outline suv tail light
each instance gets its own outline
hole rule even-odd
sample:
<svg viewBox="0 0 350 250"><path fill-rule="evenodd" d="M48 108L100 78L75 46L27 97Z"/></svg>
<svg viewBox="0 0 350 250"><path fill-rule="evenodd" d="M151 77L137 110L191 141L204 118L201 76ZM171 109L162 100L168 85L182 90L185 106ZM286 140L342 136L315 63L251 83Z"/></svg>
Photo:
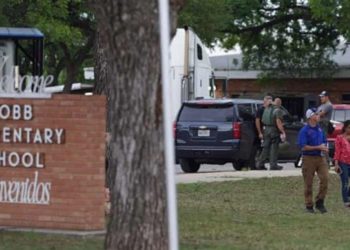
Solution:
<svg viewBox="0 0 350 250"><path fill-rule="evenodd" d="M233 138L236 139L240 139L241 137L241 123L239 122L233 122L232 124L233 134Z"/></svg>

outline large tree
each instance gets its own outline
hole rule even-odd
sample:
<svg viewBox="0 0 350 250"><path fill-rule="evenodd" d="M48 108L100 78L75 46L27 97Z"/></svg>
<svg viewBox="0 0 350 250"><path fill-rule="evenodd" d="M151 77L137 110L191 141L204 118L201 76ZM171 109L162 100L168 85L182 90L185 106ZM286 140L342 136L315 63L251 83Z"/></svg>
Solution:
<svg viewBox="0 0 350 250"><path fill-rule="evenodd" d="M99 52L98 59L98 72L97 92L106 93L108 101L108 131L110 131L109 154L109 166L112 179L110 186L112 201L111 215L106 240L106 249L166 249L168 241L167 234L165 169L163 137L163 127L160 73L160 57L158 7L157 0L146 1L130 0L126 1L108 0L103 1L91 0L91 5L94 10L98 23L99 38L97 48ZM176 13L184 0L172 0L172 10L173 24L176 23Z"/></svg>
<svg viewBox="0 0 350 250"><path fill-rule="evenodd" d="M92 62L93 54L93 48L95 37L95 28L93 16L87 6L85 0L59 0L55 1L49 0L33 0L29 1L23 0L9 0L0 4L0 25L11 27L34 27L38 28L44 33L45 37L44 57L45 73L53 75L57 84L60 78L65 85L64 91L69 92L71 88L71 84L82 79L82 66L88 61Z"/></svg>
<svg viewBox="0 0 350 250"><path fill-rule="evenodd" d="M310 6L314 17L325 21L331 24L336 27L344 38L348 41L350 41L350 1L346 0L309 0Z"/></svg>
<svg viewBox="0 0 350 250"><path fill-rule="evenodd" d="M307 1L303 0L229 0L207 1L202 5L200 0L190 0L181 15L180 20L181 25L190 25L206 42L209 46L218 41L226 48L230 49L238 43L241 47L244 57L244 68L262 69L267 76L282 77L301 77L306 76L329 77L335 72L337 66L331 59L331 55L338 49L344 49L341 43L341 36L347 36L349 30L346 19L340 18L350 16L344 9L349 9L349 1L335 0L326 1L320 0ZM206 15L213 22L207 22ZM202 6L196 9L198 5Z"/></svg>

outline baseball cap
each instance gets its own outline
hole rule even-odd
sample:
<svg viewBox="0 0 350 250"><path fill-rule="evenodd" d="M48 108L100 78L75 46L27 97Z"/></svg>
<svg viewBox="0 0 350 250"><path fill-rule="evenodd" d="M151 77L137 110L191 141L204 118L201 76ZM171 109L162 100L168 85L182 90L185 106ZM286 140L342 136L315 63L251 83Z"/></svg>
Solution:
<svg viewBox="0 0 350 250"><path fill-rule="evenodd" d="M328 92L326 91L322 91L319 95L320 97L329 96Z"/></svg>
<svg viewBox="0 0 350 250"><path fill-rule="evenodd" d="M308 119L312 117L312 116L317 114L315 109L313 108L307 110L305 115L306 117L306 119Z"/></svg>

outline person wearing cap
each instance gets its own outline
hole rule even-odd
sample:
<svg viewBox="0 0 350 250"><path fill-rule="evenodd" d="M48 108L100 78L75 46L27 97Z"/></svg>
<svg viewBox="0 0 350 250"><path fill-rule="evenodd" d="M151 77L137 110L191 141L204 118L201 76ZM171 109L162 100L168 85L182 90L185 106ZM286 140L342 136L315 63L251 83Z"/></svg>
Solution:
<svg viewBox="0 0 350 250"><path fill-rule="evenodd" d="M324 203L328 188L328 166L325 155L328 153L328 149L326 145L326 137L318 123L320 118L315 109L307 109L306 114L307 124L299 131L298 138L298 144L301 149L303 160L302 171L304 182L304 194L306 210L307 212L314 213L313 194L313 179L316 172L320 181L319 184L319 191L315 200L315 208L319 210L322 213L327 212Z"/></svg>
<svg viewBox="0 0 350 250"><path fill-rule="evenodd" d="M321 101L321 105L317 108L317 113L318 113L320 117L320 120L319 124L327 137L328 131L328 127L331 119L333 108L332 104L329 99L329 93L326 91L322 91L319 95Z"/></svg>

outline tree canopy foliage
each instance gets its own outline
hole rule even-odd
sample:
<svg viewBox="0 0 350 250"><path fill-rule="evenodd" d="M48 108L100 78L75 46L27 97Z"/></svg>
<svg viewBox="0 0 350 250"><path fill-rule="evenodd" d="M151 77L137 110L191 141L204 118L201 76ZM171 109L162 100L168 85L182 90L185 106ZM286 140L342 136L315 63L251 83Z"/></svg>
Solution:
<svg viewBox="0 0 350 250"><path fill-rule="evenodd" d="M95 37L94 19L87 5L85 0L59 0L55 1L49 0L10 0L0 2L0 26L11 27L35 27L42 31L45 36L44 59L45 70L47 74L52 74L56 80L61 79L63 83L68 83L67 89L70 83L78 81L81 75L81 66L88 61L92 59L93 46Z"/></svg>
<svg viewBox="0 0 350 250"><path fill-rule="evenodd" d="M331 60L331 55L340 49L346 49L344 40L349 39L349 19L350 3L346 0L253 0L249 1L243 0L223 0L211 1L189 0L187 5L180 14L180 25L187 25L192 27L205 42L208 46L212 46L219 41L222 46L228 49L233 48L237 43L241 47L243 55L243 68L249 68L260 69L264 71L264 76L285 77L302 77L306 76L329 77L336 71L337 65Z"/></svg>

